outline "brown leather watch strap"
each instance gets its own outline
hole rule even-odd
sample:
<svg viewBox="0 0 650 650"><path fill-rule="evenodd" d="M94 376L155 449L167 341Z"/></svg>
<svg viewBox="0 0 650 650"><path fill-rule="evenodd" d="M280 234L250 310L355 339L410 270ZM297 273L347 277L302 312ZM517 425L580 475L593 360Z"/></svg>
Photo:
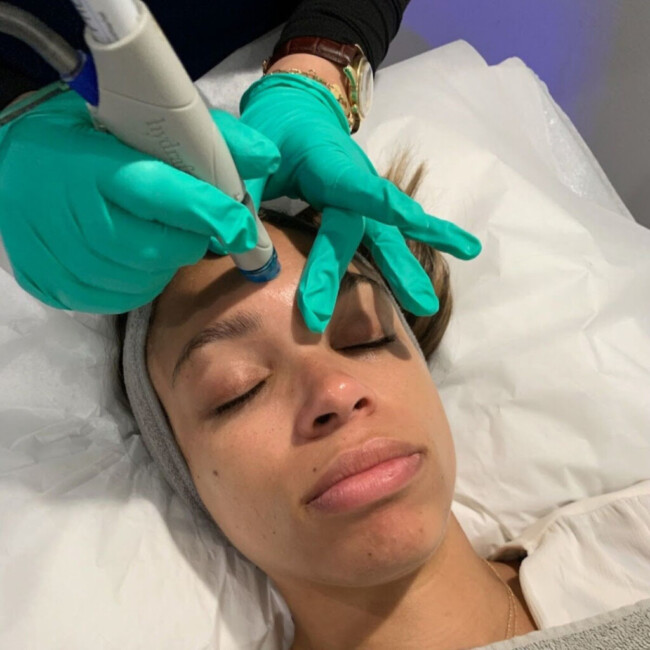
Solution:
<svg viewBox="0 0 650 650"><path fill-rule="evenodd" d="M338 65L345 66L350 65L359 52L357 46L353 44L344 44L322 37L303 36L290 39L279 45L275 48L270 58L265 62L264 71L282 57L297 53L306 54L312 54L326 59Z"/></svg>

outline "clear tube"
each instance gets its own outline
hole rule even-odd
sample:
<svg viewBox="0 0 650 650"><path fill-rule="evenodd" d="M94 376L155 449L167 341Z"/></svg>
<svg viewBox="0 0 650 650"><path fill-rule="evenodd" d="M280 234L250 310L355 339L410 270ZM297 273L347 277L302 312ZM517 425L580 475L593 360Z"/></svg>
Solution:
<svg viewBox="0 0 650 650"><path fill-rule="evenodd" d="M133 0L71 0L75 6L95 40L100 43L107 44L117 41L131 33L137 24L138 12L136 4Z"/></svg>
<svg viewBox="0 0 650 650"><path fill-rule="evenodd" d="M74 74L80 66L80 55L67 42L45 24L33 15L6 2L0 1L0 33L4 33L19 39L32 48L63 76Z"/></svg>

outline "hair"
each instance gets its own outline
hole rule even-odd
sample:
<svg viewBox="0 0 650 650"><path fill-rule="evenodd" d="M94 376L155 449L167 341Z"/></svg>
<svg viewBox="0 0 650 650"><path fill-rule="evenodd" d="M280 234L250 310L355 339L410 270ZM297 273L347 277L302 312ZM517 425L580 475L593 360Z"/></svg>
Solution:
<svg viewBox="0 0 650 650"><path fill-rule="evenodd" d="M406 238L407 245L430 278L439 303L439 310L432 316L418 316L404 311L405 318L427 359L436 351L443 337L451 316L453 303L450 284L449 269L447 262L438 250L422 242ZM415 198L426 172L426 163L420 163L412 174L408 175L410 161L408 152L404 149L394 157L384 177L409 196ZM270 209L260 208L258 215L262 221L267 221L280 227L288 227L314 233L320 224L321 213L311 207L307 207L293 217ZM118 346L117 371L122 400L128 407L122 367L123 346L126 328L127 313L116 315L114 323ZM358 250L370 263L379 274L384 277L368 250L362 245ZM151 319L155 314L155 301Z"/></svg>

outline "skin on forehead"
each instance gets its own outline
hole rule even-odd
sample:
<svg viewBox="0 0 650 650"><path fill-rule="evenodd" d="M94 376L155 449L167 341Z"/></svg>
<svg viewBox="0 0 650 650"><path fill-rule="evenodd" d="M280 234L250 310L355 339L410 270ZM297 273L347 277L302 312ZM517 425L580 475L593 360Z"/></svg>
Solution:
<svg viewBox="0 0 650 650"><path fill-rule="evenodd" d="M170 339L170 332L174 330L173 342L178 343L178 337L188 340L192 334L199 331L201 323L205 323L215 312L216 303L220 304L218 312L223 313L231 309L244 298L267 288L274 290L279 282L284 285L277 295L277 299L294 302L296 287L283 282L289 271L301 271L313 241L313 236L302 231L289 228L279 228L267 222L266 227L272 235L276 249L286 251L280 259L282 267L278 283L275 279L268 283L255 283L245 280L229 256L217 257L207 257L195 264L181 268L157 300L148 337L148 351L157 350L157 355L165 351L165 355L174 344ZM354 259L349 266L349 271L363 275L379 283L383 282L380 275L370 264L360 264ZM304 329L308 338L320 337L322 335L310 332L305 326L296 330ZM294 303L294 309L299 315L299 322L303 324L302 316L298 312L298 306Z"/></svg>

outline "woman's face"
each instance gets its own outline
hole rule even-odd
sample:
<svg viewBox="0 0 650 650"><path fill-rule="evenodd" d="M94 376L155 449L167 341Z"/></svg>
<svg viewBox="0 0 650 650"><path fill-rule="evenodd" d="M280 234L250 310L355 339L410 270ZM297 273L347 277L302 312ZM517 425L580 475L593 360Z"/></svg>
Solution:
<svg viewBox="0 0 650 650"><path fill-rule="evenodd" d="M267 284L245 282L229 257L208 259L180 270L159 300L148 349L148 368L199 493L215 521L239 550L277 582L304 581L334 585L369 585L400 577L416 569L434 552L444 537L455 481L455 457L447 419L429 372L383 291L367 281L344 283L330 324L322 336L307 330L296 303L296 291L312 239L308 234L266 225L283 266L279 276ZM339 455L377 437L409 442L424 449L421 467L407 485L387 498L344 512L322 512L303 501L330 463ZM362 346L394 333L396 341L377 347ZM214 328L188 346L189 341L208 328ZM357 275L361 269L352 263L347 271Z"/></svg>

